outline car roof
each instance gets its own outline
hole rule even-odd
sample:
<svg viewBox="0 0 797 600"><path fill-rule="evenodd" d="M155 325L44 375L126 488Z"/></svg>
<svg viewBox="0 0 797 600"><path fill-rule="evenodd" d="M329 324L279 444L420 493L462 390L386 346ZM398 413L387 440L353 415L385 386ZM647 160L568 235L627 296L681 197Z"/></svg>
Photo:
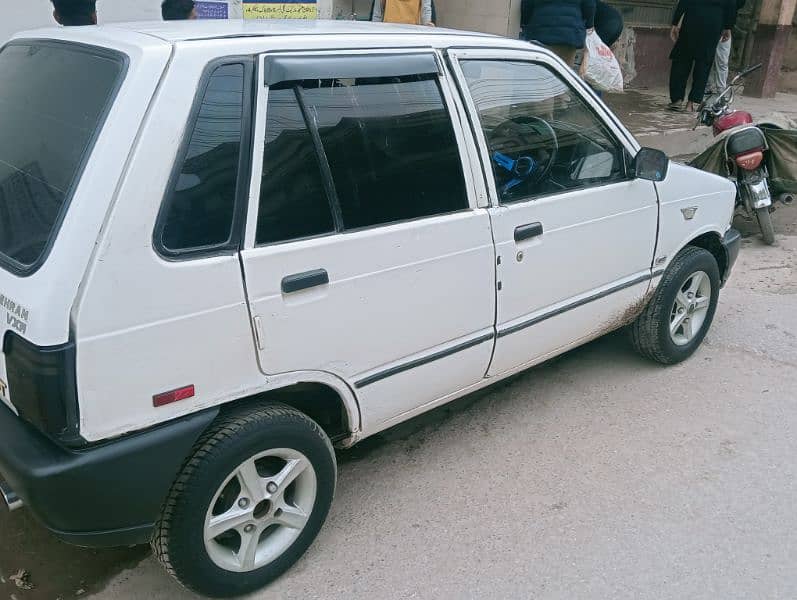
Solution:
<svg viewBox="0 0 797 600"><path fill-rule="evenodd" d="M298 40L307 40L308 44L315 46L319 40L324 40L324 47L335 47L338 43L341 48L384 48L385 44L407 47L419 45L443 48L478 48L529 49L533 45L538 52L549 53L543 47L527 42L489 34L433 27L340 20L253 20L232 19L222 20L158 21L128 22L76 27L54 27L20 32L13 36L13 40L34 39L50 39L112 48L129 54L154 49L226 41L238 52L251 50L245 42L254 41L258 52L268 50L270 46L283 47L286 40L295 40L289 44L295 46Z"/></svg>
<svg viewBox="0 0 797 600"><path fill-rule="evenodd" d="M98 28L121 28L159 38L170 43L186 41L231 38L307 35L313 36L334 35L356 35L360 34L379 35L427 35L481 37L497 38L488 34L418 26L339 20L253 20L231 19L227 20L159 21L120 23L102 26Z"/></svg>

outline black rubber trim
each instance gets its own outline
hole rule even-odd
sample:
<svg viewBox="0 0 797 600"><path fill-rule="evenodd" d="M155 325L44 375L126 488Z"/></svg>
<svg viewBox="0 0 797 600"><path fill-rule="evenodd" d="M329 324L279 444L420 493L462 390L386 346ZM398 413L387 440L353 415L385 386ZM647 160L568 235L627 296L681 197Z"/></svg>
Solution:
<svg viewBox="0 0 797 600"><path fill-rule="evenodd" d="M158 519L162 505L177 475L200 435L217 416L219 408L208 409L145 431L132 434L78 451L65 448L55 443L13 413L4 405L0 405L0 474L44 525L61 537L96 546L112 546L138 538Z"/></svg>
<svg viewBox="0 0 797 600"><path fill-rule="evenodd" d="M153 247L161 258L171 261L180 261L235 254L239 251L242 243L246 219L251 172L253 148L254 108L256 103L255 68L255 58L251 56L228 56L212 60L205 66L194 97L193 103L183 138L180 144L153 232ZM244 86L241 129L241 146L236 181L235 204L229 239L216 245L174 250L165 247L163 243L163 233L173 201L176 185L183 168L186 157L211 78L217 69L229 65L242 65L244 69Z"/></svg>
<svg viewBox="0 0 797 600"><path fill-rule="evenodd" d="M320 79L347 78L394 77L427 74L439 74L439 66L433 52L424 53L406 53L380 54L372 56L364 55L324 56L288 56L270 55L266 57L263 76L265 85L272 86L283 82Z"/></svg>
<svg viewBox="0 0 797 600"><path fill-rule="evenodd" d="M121 66L120 72L114 87L109 96L100 118L82 157L74 177L49 236L47 244L38 259L30 265L26 265L0 253L0 265L16 275L27 277L39 270L47 260L57 238L72 201L75 192L83 177L84 172L89 160L93 153L97 141L105 127L106 122L120 90L127 77L130 61L128 56L122 52L107 48L88 44L50 39L30 38L12 40L0 48L1 53L7 46L25 46L34 45L62 47L103 56L118 61Z"/></svg>
<svg viewBox="0 0 797 600"><path fill-rule="evenodd" d="M635 279L564 306L505 329L498 332L498 339L520 331L544 321L603 298L638 284L648 281L652 279L652 275L646 274Z"/></svg>
<svg viewBox="0 0 797 600"><path fill-rule="evenodd" d="M724 235L721 243L725 252L727 261L726 266L722 275L722 286L726 283L729 277L733 267L738 257L740 250L742 237L740 232L734 228L730 228Z"/></svg>
<svg viewBox="0 0 797 600"><path fill-rule="evenodd" d="M537 237L543 234L543 225L539 222L518 226L514 231L514 236L515 242L518 242Z"/></svg>
<svg viewBox="0 0 797 600"><path fill-rule="evenodd" d="M324 269L318 269L297 274L287 276L282 280L281 285L282 293L287 294L292 293L328 284L329 280L328 272Z"/></svg>
<svg viewBox="0 0 797 600"><path fill-rule="evenodd" d="M413 360L403 364L395 366L360 380L355 383L355 388L359 389L367 386L387 378L441 359L471 348L494 339L494 334L489 333L469 341L445 350L437 352L428 356Z"/></svg>

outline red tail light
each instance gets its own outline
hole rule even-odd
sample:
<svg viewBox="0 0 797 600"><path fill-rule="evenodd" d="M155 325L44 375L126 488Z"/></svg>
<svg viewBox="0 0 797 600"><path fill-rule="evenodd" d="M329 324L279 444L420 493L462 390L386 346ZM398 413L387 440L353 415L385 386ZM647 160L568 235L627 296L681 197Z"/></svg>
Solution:
<svg viewBox="0 0 797 600"><path fill-rule="evenodd" d="M750 171L759 167L763 160L763 153L760 149L755 151L736 156L735 161L739 168Z"/></svg>

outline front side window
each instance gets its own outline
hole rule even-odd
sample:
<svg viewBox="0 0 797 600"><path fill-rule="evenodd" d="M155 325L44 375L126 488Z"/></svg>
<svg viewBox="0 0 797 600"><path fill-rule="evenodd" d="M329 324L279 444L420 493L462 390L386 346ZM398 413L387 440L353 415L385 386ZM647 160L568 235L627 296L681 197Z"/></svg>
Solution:
<svg viewBox="0 0 797 600"><path fill-rule="evenodd" d="M479 116L488 147L490 161L501 203L509 203L531 198L620 181L626 178L624 151L605 125L580 96L549 68L531 62L496 60L465 60L461 65Z"/></svg>
<svg viewBox="0 0 797 600"><path fill-rule="evenodd" d="M98 132L103 123L124 73L125 63L122 57L104 50L70 44L26 41L10 43L0 51L0 259L16 271L29 272L44 260L47 249L56 234Z"/></svg>
<svg viewBox="0 0 797 600"><path fill-rule="evenodd" d="M287 82L272 86L269 91L266 143L258 225L258 244L332 232L350 230L451 213L468 207L463 169L453 128L436 76L431 74L388 77L321 79Z"/></svg>
<svg viewBox="0 0 797 600"><path fill-rule="evenodd" d="M190 140L170 196L165 204L162 219L161 246L170 253L212 249L227 245L232 236L242 139L244 106L245 68L243 64L227 64L215 68L208 81L190 136Z"/></svg>

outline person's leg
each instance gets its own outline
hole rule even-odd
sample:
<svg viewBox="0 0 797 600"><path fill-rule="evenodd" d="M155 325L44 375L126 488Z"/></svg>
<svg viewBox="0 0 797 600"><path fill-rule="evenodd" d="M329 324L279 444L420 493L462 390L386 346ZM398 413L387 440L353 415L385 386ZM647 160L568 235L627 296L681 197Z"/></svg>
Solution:
<svg viewBox="0 0 797 600"><path fill-rule="evenodd" d="M670 77L670 100L673 105L680 103L684 100L686 93L686 87L688 78L692 67L692 63L691 59L686 59L679 57L672 58Z"/></svg>
<svg viewBox="0 0 797 600"><path fill-rule="evenodd" d="M551 45L547 47L555 54L563 60L566 64L572 68L574 66L577 50L576 48L570 46L558 45Z"/></svg>
<svg viewBox="0 0 797 600"><path fill-rule="evenodd" d="M710 72L708 83L708 89L716 93L723 91L727 85L727 81L729 70L729 63L732 45L732 39L725 41L720 41L716 53L714 62Z"/></svg>
<svg viewBox="0 0 797 600"><path fill-rule="evenodd" d="M699 104L704 101L706 88L712 63L706 60L699 59L694 62L692 87L689 96L689 103Z"/></svg>

